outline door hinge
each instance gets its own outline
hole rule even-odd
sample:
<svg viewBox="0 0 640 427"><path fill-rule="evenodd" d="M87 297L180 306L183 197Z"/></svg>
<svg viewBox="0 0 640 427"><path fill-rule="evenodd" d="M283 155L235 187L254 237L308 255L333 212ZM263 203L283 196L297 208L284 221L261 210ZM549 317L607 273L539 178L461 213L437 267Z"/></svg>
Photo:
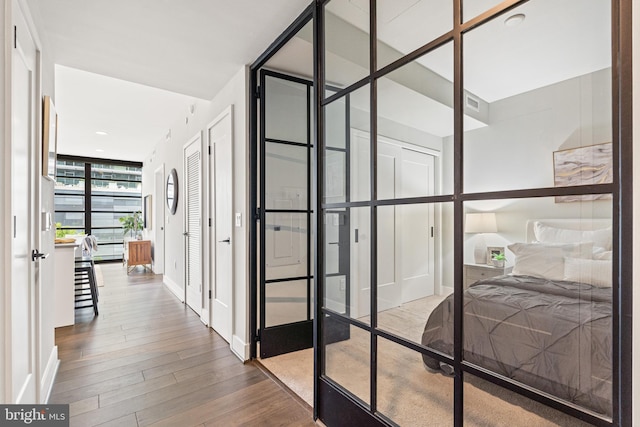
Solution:
<svg viewBox="0 0 640 427"><path fill-rule="evenodd" d="M14 48L17 48L17 26L14 26Z"/></svg>
<svg viewBox="0 0 640 427"><path fill-rule="evenodd" d="M256 87L255 97L258 99L262 98L261 97L261 87L259 86Z"/></svg>
<svg viewBox="0 0 640 427"><path fill-rule="evenodd" d="M211 146L208 146L208 154L211 155Z"/></svg>
<svg viewBox="0 0 640 427"><path fill-rule="evenodd" d="M211 227L212 223L212 219L210 218L209 217L208 222L209 227Z"/></svg>
<svg viewBox="0 0 640 427"><path fill-rule="evenodd" d="M208 293L209 299L212 299L212 290L209 290Z"/></svg>
<svg viewBox="0 0 640 427"><path fill-rule="evenodd" d="M257 221L259 221L261 216L260 208L256 208L256 210L254 218Z"/></svg>
<svg viewBox="0 0 640 427"><path fill-rule="evenodd" d="M255 340L258 341L262 340L261 339L261 331L259 328L256 332Z"/></svg>

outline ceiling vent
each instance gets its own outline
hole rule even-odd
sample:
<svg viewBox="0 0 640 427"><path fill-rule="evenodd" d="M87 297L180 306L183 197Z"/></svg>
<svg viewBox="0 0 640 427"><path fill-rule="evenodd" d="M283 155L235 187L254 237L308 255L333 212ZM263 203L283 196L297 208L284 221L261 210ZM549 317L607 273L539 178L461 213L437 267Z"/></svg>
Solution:
<svg viewBox="0 0 640 427"><path fill-rule="evenodd" d="M479 100L468 94L465 94L465 106L477 112L480 112L480 104Z"/></svg>

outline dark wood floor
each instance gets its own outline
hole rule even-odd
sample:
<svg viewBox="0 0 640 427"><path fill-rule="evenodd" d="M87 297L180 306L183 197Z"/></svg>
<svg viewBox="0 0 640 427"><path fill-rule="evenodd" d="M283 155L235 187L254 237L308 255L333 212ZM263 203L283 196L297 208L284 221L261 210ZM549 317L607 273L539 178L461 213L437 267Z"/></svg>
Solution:
<svg viewBox="0 0 640 427"><path fill-rule="evenodd" d="M49 403L70 403L71 426L168 426L175 427L202 426L314 426L310 408L273 380L254 362L244 364L230 351L229 346L219 335L203 325L198 317L181 303L162 285L161 277L143 273L140 267L128 276L119 263L100 266L105 286L99 288L99 317L94 317L91 309L76 310L76 325L56 329L56 338L61 362Z"/></svg>

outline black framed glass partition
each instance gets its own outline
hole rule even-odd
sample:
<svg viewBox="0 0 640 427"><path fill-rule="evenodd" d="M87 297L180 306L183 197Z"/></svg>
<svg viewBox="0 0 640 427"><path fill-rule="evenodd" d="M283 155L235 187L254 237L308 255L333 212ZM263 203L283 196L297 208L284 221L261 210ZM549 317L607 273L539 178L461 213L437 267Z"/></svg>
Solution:
<svg viewBox="0 0 640 427"><path fill-rule="evenodd" d="M631 174L630 106L628 69L619 67L621 55L630 55L629 1L487 1L451 0L409 2L332 0L319 2L316 12L317 210L316 412L326 425L431 425L435 419L438 425L623 425L630 422L630 353L625 351L631 327L621 320L632 313L624 302L631 293L630 234L631 220L630 187L621 180L621 174ZM340 250L349 251L341 270L350 274L349 286L343 288L335 277ZM340 153L345 122L339 113L347 108L349 145ZM350 331L340 341L332 338L337 329ZM341 225L347 240L335 249Z"/></svg>

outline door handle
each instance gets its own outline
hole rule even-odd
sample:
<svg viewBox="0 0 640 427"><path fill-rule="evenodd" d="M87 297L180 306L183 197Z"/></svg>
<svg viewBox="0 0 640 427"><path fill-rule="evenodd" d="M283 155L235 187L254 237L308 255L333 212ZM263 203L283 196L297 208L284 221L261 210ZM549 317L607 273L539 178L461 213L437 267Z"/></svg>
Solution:
<svg viewBox="0 0 640 427"><path fill-rule="evenodd" d="M183 232L183 236L189 237L188 236L188 232Z"/></svg>
<svg viewBox="0 0 640 427"><path fill-rule="evenodd" d="M35 249L32 251L31 257L33 262L34 262L41 259L45 259L50 255L47 253L40 253L39 250Z"/></svg>
<svg viewBox="0 0 640 427"><path fill-rule="evenodd" d="M231 241L230 236L229 238L222 240L218 241L221 243L226 243L230 244Z"/></svg>

